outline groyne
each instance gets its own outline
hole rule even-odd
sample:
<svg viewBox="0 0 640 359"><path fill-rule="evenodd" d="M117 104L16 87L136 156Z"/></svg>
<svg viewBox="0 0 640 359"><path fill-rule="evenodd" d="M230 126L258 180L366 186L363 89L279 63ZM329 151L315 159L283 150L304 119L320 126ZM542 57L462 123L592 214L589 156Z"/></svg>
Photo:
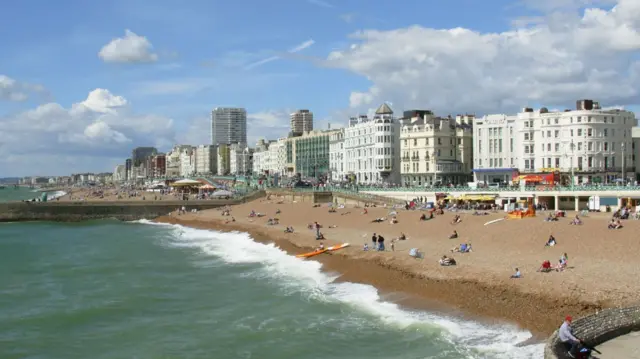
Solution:
<svg viewBox="0 0 640 359"><path fill-rule="evenodd" d="M583 340L591 346L596 346L620 336L636 331L640 331L640 306L633 306L635 307L606 309L585 317L577 319L572 323L572 328L575 336ZM559 340L557 329L549 338L546 343L544 354L544 359L558 359L569 358L566 354L567 350Z"/></svg>
<svg viewBox="0 0 640 359"><path fill-rule="evenodd" d="M205 201L163 201L151 202L137 201L126 202L122 201L106 202L16 202L0 203L0 222L35 221L49 221L70 222L99 219L116 219L126 221L157 218L184 206L189 211L194 209L202 210L240 203L244 200L207 200Z"/></svg>

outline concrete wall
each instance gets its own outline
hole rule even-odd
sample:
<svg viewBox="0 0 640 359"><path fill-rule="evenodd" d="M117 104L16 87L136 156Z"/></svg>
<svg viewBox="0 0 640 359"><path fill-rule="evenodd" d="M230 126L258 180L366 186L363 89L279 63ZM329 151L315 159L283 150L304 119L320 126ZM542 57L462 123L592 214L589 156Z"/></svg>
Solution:
<svg viewBox="0 0 640 359"><path fill-rule="evenodd" d="M283 197L289 201L316 203L332 203L350 205L357 205L362 207L368 203L373 203L379 205L385 204L389 206L396 204L404 204L404 202L396 199L387 197L363 193L361 194L353 194L337 192L321 191L317 191L313 192L309 191L300 191L281 189L267 189L266 193L268 197L269 195Z"/></svg>
<svg viewBox="0 0 640 359"><path fill-rule="evenodd" d="M607 309L586 317L574 320L572 327L575 336L583 340L590 345L596 346L615 338L632 332L640 330L640 306L635 307ZM557 331L547 340L545 348L544 355L544 359L554 359L567 358L565 348L559 341Z"/></svg>
<svg viewBox="0 0 640 359"><path fill-rule="evenodd" d="M96 219L113 218L126 221L144 219L152 219L164 215L179 208L184 205L187 210L196 209L200 210L219 207L229 204L237 204L242 200L208 200L206 201L173 201L151 202L80 202L76 203L70 202L60 202L34 203L24 202L0 203L0 222L27 221L43 220L69 222Z"/></svg>

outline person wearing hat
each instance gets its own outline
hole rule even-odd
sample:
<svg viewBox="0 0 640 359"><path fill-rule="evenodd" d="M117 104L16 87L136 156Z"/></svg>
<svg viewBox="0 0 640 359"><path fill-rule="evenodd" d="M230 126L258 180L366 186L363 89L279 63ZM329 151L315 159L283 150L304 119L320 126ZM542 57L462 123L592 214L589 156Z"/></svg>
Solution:
<svg viewBox="0 0 640 359"><path fill-rule="evenodd" d="M568 351L568 355L572 358L576 357L575 356L576 350L583 341L577 338L573 335L571 327L572 317L570 316L566 316L565 320L561 326L559 330L558 334L560 341L564 344Z"/></svg>

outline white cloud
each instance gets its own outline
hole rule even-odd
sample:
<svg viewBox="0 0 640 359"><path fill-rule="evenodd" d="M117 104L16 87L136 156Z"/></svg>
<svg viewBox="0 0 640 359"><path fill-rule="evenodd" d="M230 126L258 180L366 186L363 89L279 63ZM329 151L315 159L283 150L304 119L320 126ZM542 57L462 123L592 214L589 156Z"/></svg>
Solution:
<svg viewBox="0 0 640 359"><path fill-rule="evenodd" d="M267 110L258 112L250 113L247 116L248 140L251 144L262 138L270 139L271 140L286 136L289 131L290 120L289 115L294 111L290 109L279 109L275 110Z"/></svg>
<svg viewBox="0 0 640 359"><path fill-rule="evenodd" d="M138 35L127 29L124 37L114 39L107 44L99 51L98 55L103 61L113 63L146 63L158 61L158 55L152 52L153 48L152 44L146 37Z"/></svg>
<svg viewBox="0 0 640 359"><path fill-rule="evenodd" d="M27 100L31 94L36 93L42 94L46 91L43 86L20 82L16 80L5 75L0 74L0 100L13 101L17 102Z"/></svg>
<svg viewBox="0 0 640 359"><path fill-rule="evenodd" d="M87 98L66 108L56 103L48 103L24 112L0 118L0 125L3 129L0 133L0 167L9 166L10 158L37 159L43 156L57 156L62 159L71 156L93 157L96 163L102 163L104 158L113 158L120 157L121 161L125 159L134 145L149 145L164 148L174 142L175 136L173 120L162 116L135 113L129 102L124 97L115 95L105 89L95 89L88 94ZM35 173L37 168L33 161L26 160L22 164L20 175ZM63 169L69 172L85 170L79 166L68 165ZM102 167L106 171L110 167Z"/></svg>
<svg viewBox="0 0 640 359"><path fill-rule="evenodd" d="M640 104L640 61L636 58L640 45L640 0L620 0L612 10L588 9L580 16L546 16L543 21L501 33L481 33L462 28L443 30L413 26L408 28L386 31L369 30L356 33L351 36L355 43L347 50L331 52L325 62L326 66L347 69L369 79L372 84L369 90L354 91L350 98L350 105L361 110L385 101L394 101L398 111L408 108L428 108L445 113L472 111L512 111L524 106L536 104L566 106L581 98L592 98L604 104Z"/></svg>
<svg viewBox="0 0 640 359"><path fill-rule="evenodd" d="M312 38L308 40L303 42L293 47L286 52L292 54L297 53L310 47L316 43ZM244 67L248 70L282 58L279 56L270 56L263 59L252 63Z"/></svg>

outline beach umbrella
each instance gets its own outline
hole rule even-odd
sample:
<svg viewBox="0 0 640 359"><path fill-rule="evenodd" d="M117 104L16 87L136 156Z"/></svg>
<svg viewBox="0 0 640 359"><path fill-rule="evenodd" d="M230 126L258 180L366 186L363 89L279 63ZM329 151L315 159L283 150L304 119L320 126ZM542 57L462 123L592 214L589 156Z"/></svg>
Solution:
<svg viewBox="0 0 640 359"><path fill-rule="evenodd" d="M172 183L171 186L176 187L192 186L201 185L201 182L193 180L188 179L184 179Z"/></svg>

